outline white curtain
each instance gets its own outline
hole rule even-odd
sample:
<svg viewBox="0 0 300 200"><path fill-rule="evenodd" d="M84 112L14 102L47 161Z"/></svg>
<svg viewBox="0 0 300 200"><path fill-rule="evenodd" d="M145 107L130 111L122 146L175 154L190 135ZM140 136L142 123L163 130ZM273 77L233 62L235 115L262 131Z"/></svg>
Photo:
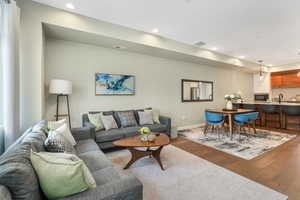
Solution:
<svg viewBox="0 0 300 200"><path fill-rule="evenodd" d="M20 135L19 128L20 130L20 114L19 107L20 103L19 81L20 77L19 70L19 38L20 16L20 10L17 6L14 0L1 0L1 11L2 15L1 30L1 61L3 76L3 85L2 83L3 91L2 95L3 99L3 120L4 138L5 148L12 144Z"/></svg>

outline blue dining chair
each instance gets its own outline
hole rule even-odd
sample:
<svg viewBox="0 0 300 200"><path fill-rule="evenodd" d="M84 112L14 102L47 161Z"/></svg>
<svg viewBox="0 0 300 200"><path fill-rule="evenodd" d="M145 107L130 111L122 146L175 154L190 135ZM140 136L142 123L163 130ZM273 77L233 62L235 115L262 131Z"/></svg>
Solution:
<svg viewBox="0 0 300 200"><path fill-rule="evenodd" d="M250 127L252 127L255 135L256 133L255 122L258 118L259 114L259 112L252 112L247 114L248 118L248 120L247 124L249 128L250 131Z"/></svg>
<svg viewBox="0 0 300 200"><path fill-rule="evenodd" d="M206 135L206 132L209 127L213 128L212 129L212 130L217 129L218 138L220 138L220 135L219 130L220 126L224 124L225 121L224 118L223 114L210 112L206 111L205 112L206 125L204 131L204 135Z"/></svg>
<svg viewBox="0 0 300 200"><path fill-rule="evenodd" d="M241 139L241 131L243 130L245 131L244 127L246 126L249 121L249 117L248 114L236 114L238 115L234 115L234 121L233 119L234 124L238 127L237 128L239 135L239 139Z"/></svg>

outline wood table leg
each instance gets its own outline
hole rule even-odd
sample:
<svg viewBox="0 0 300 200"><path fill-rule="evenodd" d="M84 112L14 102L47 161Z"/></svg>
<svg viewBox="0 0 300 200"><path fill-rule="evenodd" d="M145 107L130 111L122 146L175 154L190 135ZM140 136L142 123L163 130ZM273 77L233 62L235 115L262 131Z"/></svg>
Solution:
<svg viewBox="0 0 300 200"><path fill-rule="evenodd" d="M137 150L133 148L128 148L128 149L131 153L131 159L124 168L124 169L128 169L134 162L143 157L151 155L151 151L143 151Z"/></svg>
<svg viewBox="0 0 300 200"><path fill-rule="evenodd" d="M162 170L164 170L160 157L161 149L162 151L163 146L160 147L156 150L152 152L153 157L154 157L160 166Z"/></svg>
<svg viewBox="0 0 300 200"><path fill-rule="evenodd" d="M233 137L233 125L232 118L232 114L230 114L228 115L229 121L229 126L230 138L232 141Z"/></svg>
<svg viewBox="0 0 300 200"><path fill-rule="evenodd" d="M145 151L138 150L133 148L128 148L128 149L131 153L131 159L124 168L124 169L128 169L133 163L141 158L145 157L147 156L152 157L157 161L160 166L162 170L164 170L160 157L161 149L162 151L163 146L162 146L155 150L152 150L149 148Z"/></svg>

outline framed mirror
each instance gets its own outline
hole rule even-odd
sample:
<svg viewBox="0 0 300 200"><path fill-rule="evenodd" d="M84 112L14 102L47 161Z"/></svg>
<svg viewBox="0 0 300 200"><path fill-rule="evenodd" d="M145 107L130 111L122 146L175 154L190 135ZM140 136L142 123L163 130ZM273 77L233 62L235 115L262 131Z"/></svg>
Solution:
<svg viewBox="0 0 300 200"><path fill-rule="evenodd" d="M182 92L181 90L182 96L182 102L196 102L213 101L213 82L211 81L190 80L187 79L182 79Z"/></svg>

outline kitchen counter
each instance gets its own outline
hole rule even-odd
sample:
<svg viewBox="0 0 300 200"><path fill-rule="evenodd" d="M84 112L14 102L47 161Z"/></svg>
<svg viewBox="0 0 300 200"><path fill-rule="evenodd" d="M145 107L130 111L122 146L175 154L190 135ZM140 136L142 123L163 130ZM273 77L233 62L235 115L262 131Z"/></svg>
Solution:
<svg viewBox="0 0 300 200"><path fill-rule="evenodd" d="M293 110L297 113L299 109L300 105L300 103L296 102L295 103L285 102L275 102L269 103L261 101L246 101L248 102L238 103L234 103L234 105L239 107L240 108L257 110L255 111L259 112L259 117L257 121L256 119L256 125L267 128L267 127L271 127L286 130L292 130L296 131L300 133L300 113L299 115L294 113L291 115L286 115L284 109L285 111L284 106L289 106L294 107L296 108L291 110ZM274 113L264 113L262 105L274 105L276 106L275 111ZM249 106L249 105L253 105L254 106Z"/></svg>
<svg viewBox="0 0 300 200"><path fill-rule="evenodd" d="M281 105L296 106L300 106L300 103L296 102L294 103L288 102L284 102L278 103L280 102L274 102L270 103L261 101L247 101L249 102L237 103L234 104L250 104L259 105L263 104L270 105Z"/></svg>

